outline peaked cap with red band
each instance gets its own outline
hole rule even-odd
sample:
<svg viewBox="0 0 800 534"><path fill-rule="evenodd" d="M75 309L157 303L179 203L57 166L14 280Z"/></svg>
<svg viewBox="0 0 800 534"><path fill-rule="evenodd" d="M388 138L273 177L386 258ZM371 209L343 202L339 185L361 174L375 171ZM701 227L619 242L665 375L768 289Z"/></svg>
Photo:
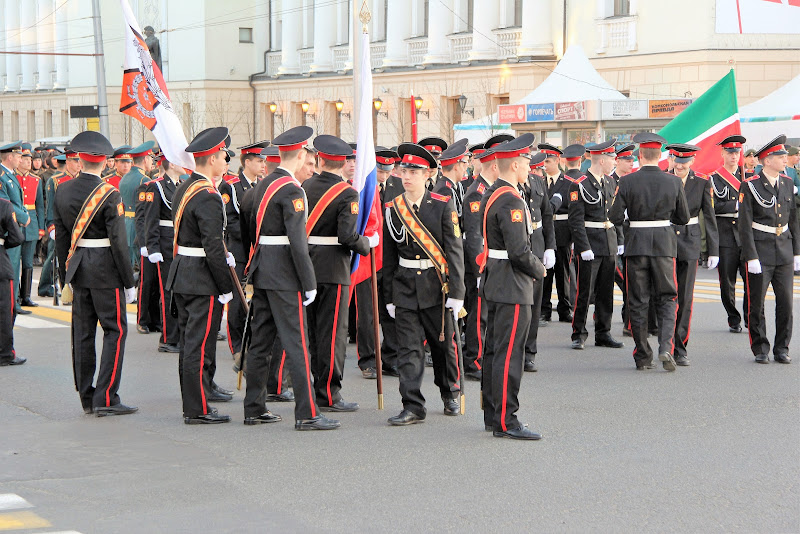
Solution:
<svg viewBox="0 0 800 534"><path fill-rule="evenodd" d="M316 137L313 142L313 146L318 152L320 158L329 161L345 161L345 159L353 154L353 150L348 143L337 137L330 135L323 134Z"/></svg>
<svg viewBox="0 0 800 534"><path fill-rule="evenodd" d="M635 143L639 144L640 148L656 148L661 149L667 142L665 138L655 133L649 132L642 132L635 135L632 140Z"/></svg>
<svg viewBox="0 0 800 534"><path fill-rule="evenodd" d="M478 156L486 150L484 143L480 143L470 146L468 149L472 156L476 157Z"/></svg>
<svg viewBox="0 0 800 534"><path fill-rule="evenodd" d="M620 144L616 149L616 155L617 159L624 159L631 160L635 159L634 154L635 145L631 144Z"/></svg>
<svg viewBox="0 0 800 534"><path fill-rule="evenodd" d="M615 154L614 146L617 140L613 138L604 142L595 144L589 147L586 147L586 149L589 153L594 155L601 154L607 154L605 155Z"/></svg>
<svg viewBox="0 0 800 534"><path fill-rule="evenodd" d="M746 142L746 138L744 136L736 134L727 137L718 143L717 144L722 147L725 151L730 152L740 152L744 143Z"/></svg>
<svg viewBox="0 0 800 534"><path fill-rule="evenodd" d="M568 161L576 161L580 159L586 152L586 147L581 144L573 144L566 147L563 152L563 157Z"/></svg>
<svg viewBox="0 0 800 534"><path fill-rule="evenodd" d="M440 162L442 166L452 165L459 161L463 157L468 154L467 145L469 141L465 138L450 145L440 156Z"/></svg>
<svg viewBox="0 0 800 534"><path fill-rule="evenodd" d="M762 159L770 155L783 155L788 154L788 150L784 147L787 139L787 135L780 135L755 152L757 158Z"/></svg>
<svg viewBox="0 0 800 534"><path fill-rule="evenodd" d="M424 148L431 153L436 155L440 154L445 151L448 147L447 142L440 138L436 137L430 137L420 140L417 144Z"/></svg>
<svg viewBox="0 0 800 534"><path fill-rule="evenodd" d="M132 158L136 158L145 156L151 153L155 145L155 141L146 141L138 146L131 148L128 152Z"/></svg>
<svg viewBox="0 0 800 534"><path fill-rule="evenodd" d="M545 154L545 157L561 157L564 153L562 150L555 146L547 143L540 143L537 147L541 153Z"/></svg>
<svg viewBox="0 0 800 534"><path fill-rule="evenodd" d="M507 134L498 134L488 139L484 144L484 148L487 150L507 141L511 141L515 139L514 136Z"/></svg>
<svg viewBox="0 0 800 534"><path fill-rule="evenodd" d="M198 134L186 148L185 151L192 154L196 157L208 156L227 149L230 142L228 127L213 127L202 131Z"/></svg>
<svg viewBox="0 0 800 534"><path fill-rule="evenodd" d="M539 152L531 157L529 164L530 168L534 169L543 167L545 159L547 158L547 154L543 153L544 152Z"/></svg>
<svg viewBox="0 0 800 534"><path fill-rule="evenodd" d="M84 131L75 136L70 144L71 150L75 151L81 159L88 162L97 163L104 162L106 159L114 154L114 149L109 140L104 136L98 132L90 131Z"/></svg>
<svg viewBox="0 0 800 534"><path fill-rule="evenodd" d="M402 143L398 148L398 154L400 158L399 167L420 168L434 169L438 167L436 158L427 150L418 144L408 143Z"/></svg>
<svg viewBox="0 0 800 534"><path fill-rule="evenodd" d="M399 158L398 154L394 151L380 146L376 148L376 163L379 169L385 171L390 171L395 163Z"/></svg>
<svg viewBox="0 0 800 534"><path fill-rule="evenodd" d="M674 158L676 163L685 163L694 157L701 150L700 147L694 145L679 143L671 144L666 147L669 152Z"/></svg>
<svg viewBox="0 0 800 534"><path fill-rule="evenodd" d="M493 148L497 159L509 159L519 157L530 157L531 147L536 139L533 133L525 133L514 139L503 143Z"/></svg>
<svg viewBox="0 0 800 534"><path fill-rule="evenodd" d="M252 154L262 159L265 157L262 153L263 149L270 146L270 142L266 140L247 145L237 148L241 155Z"/></svg>
<svg viewBox="0 0 800 534"><path fill-rule="evenodd" d="M310 139L314 132L312 128L307 126L297 126L284 132L273 139L272 144L278 147L280 152L290 152L307 146L309 138Z"/></svg>
<svg viewBox="0 0 800 534"><path fill-rule="evenodd" d="M261 154L265 157L267 162L274 163L280 163L280 152L277 146L270 146L261 150Z"/></svg>

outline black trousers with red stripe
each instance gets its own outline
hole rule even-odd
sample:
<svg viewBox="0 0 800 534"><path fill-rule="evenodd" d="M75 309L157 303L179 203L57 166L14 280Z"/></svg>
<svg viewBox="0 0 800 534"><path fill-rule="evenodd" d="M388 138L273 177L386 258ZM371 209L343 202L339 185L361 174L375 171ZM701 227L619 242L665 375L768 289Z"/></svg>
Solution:
<svg viewBox="0 0 800 534"><path fill-rule="evenodd" d="M550 321L552 313L551 297L553 280L555 280L558 298L557 311L560 319L568 317L572 313L577 285L574 266L571 260L572 252L570 246L556 248L556 261L553 269L548 270L543 282L543 296L541 308L541 315Z"/></svg>
<svg viewBox="0 0 800 534"><path fill-rule="evenodd" d="M331 406L342 399L340 392L346 353L346 341L350 287L345 285L319 283L316 298L307 308L309 345L317 404L321 406Z"/></svg>
<svg viewBox="0 0 800 534"><path fill-rule="evenodd" d="M615 283L622 293L623 303L621 309L621 317L624 328L629 328L629 320L627 306L627 293L624 273L625 271L625 257L617 255L615 259Z"/></svg>
<svg viewBox="0 0 800 534"><path fill-rule="evenodd" d="M127 331L126 305L123 288L85 288L73 284L73 299L71 319L72 337L72 354L75 385L84 408L107 407L121 403L118 393L121 376ZM97 369L95 339L98 321L103 331L103 338L99 369ZM97 370L97 381L93 387L94 374Z"/></svg>
<svg viewBox="0 0 800 534"><path fill-rule="evenodd" d="M677 315L674 338L674 356L686 356L690 336L693 305L693 299L698 263L697 259L687 261L677 261L676 266L678 305Z"/></svg>
<svg viewBox="0 0 800 534"><path fill-rule="evenodd" d="M525 345L525 349L526 357L536 356L538 349L537 345L539 322L541 311L541 303L543 295L543 286L542 281L534 280L533 289L533 298L534 302L531 308L531 318L526 340Z"/></svg>
<svg viewBox="0 0 800 534"><path fill-rule="evenodd" d="M616 256L597 256L591 261L584 261L578 254L576 258L578 286L575 301L575 306L572 327L572 340L580 340L585 342L588 336L588 332L586 327L590 298L594 295L595 317L595 336L609 333L611 325L613 309L613 297L614 275Z"/></svg>
<svg viewBox="0 0 800 534"><path fill-rule="evenodd" d="M465 371L473 372L482 369L482 356L485 339L486 322L488 314L487 307L480 294L477 284L477 275L465 271L464 279L466 288L465 305L467 312L465 319L465 344L463 354Z"/></svg>
<svg viewBox="0 0 800 534"><path fill-rule="evenodd" d="M398 342L398 355L399 387L404 408L423 417L426 416L425 399L421 391L421 386L425 368L423 342L427 340L433 362L434 374L434 382L439 389L441 398L447 400L456 398L460 392L459 381L460 377L458 363L454 355L454 333L451 318L445 321L444 341L439 341L442 324L441 305L418 310L397 307L395 319ZM448 309L447 314L453 315Z"/></svg>
<svg viewBox="0 0 800 534"><path fill-rule="evenodd" d="M746 273L748 289L749 311L748 328L750 337L751 349L754 355L769 354L770 350L770 344L766 332L766 325L764 309L766 291L771 283L775 296L775 318L776 332L772 351L774 355L783 354L788 354L793 328L793 263L775 266L769 265L762 265L762 273L757 275L750 273Z"/></svg>
<svg viewBox="0 0 800 534"><path fill-rule="evenodd" d="M162 326L162 330L159 342L177 346L180 342L180 330L178 324L178 319L172 316L170 312L171 292L166 289L166 283L172 262L172 258L164 258L164 262L155 264L157 272L160 309L160 323Z"/></svg>
<svg viewBox="0 0 800 534"><path fill-rule="evenodd" d="M358 358L358 364L360 369L376 368L375 358L376 354L374 335L374 317L372 299L371 279L367 279L356 285L353 291L353 297L355 304L356 341ZM381 357L383 367L397 367L397 342L394 319L389 316L381 287L381 276L379 271L378 276L378 302L379 318L383 339L381 345Z"/></svg>
<svg viewBox="0 0 800 534"><path fill-rule="evenodd" d="M719 249L719 258L718 273L720 285L720 290L721 300L727 314L728 326L731 327L741 326L742 317L748 318L748 302L746 296L743 300L743 312L740 314L736 306L735 291L736 280L738 271L744 283L745 296L747 293L747 286L746 265L741 256L741 249L738 247L721 247Z"/></svg>
<svg viewBox="0 0 800 534"><path fill-rule="evenodd" d="M183 417L194 417L208 414L207 398L211 390L211 385L216 367L216 341L217 329L221 319L222 308L217 295L192 295L175 293L179 315L180 341L179 373L183 405Z"/></svg>
<svg viewBox="0 0 800 534"><path fill-rule="evenodd" d="M252 335L250 347L246 354L247 384L244 405L245 417L255 417L266 412L267 381L269 370L269 357L272 352L276 337L279 337L286 355L286 364L290 373L295 397L295 420L314 418L320 413L315 398L307 332L307 319L300 292L267 290L256 288L251 303L253 308Z"/></svg>
<svg viewBox="0 0 800 534"><path fill-rule="evenodd" d="M500 303L485 301L488 305L488 319L484 357L482 387L484 418L484 424L499 432L520 428L521 424L516 415L519 408L518 394L523 373L525 344L532 311L530 305Z"/></svg>
<svg viewBox="0 0 800 534"><path fill-rule="evenodd" d="M10 361L14 359L15 355L14 347L13 330L15 319L14 290L14 281L9 279L7 280L0 280L0 361Z"/></svg>
<svg viewBox="0 0 800 534"><path fill-rule="evenodd" d="M146 326L151 329L161 329L161 319L158 269L157 265L150 262L147 258L142 256L140 259L140 272L139 287L137 297L137 323L142 326ZM163 275L168 276L168 270Z"/></svg>
<svg viewBox="0 0 800 534"><path fill-rule="evenodd" d="M273 347L268 357L268 373L266 385L267 394L283 394L288 388L288 371L286 371L286 353L279 339L276 337Z"/></svg>
<svg viewBox="0 0 800 534"><path fill-rule="evenodd" d="M658 319L659 352L673 352L673 340L675 329L677 302L677 286L675 270L675 259L670 257L629 256L625 260L626 270L625 276L627 288L626 294L631 331L635 345L633 356L637 365L653 363L653 354L648 338L651 310L655 309Z"/></svg>
<svg viewBox="0 0 800 534"><path fill-rule="evenodd" d="M233 295L233 299L227 306L227 330L228 344L232 354L235 354L241 351L242 341L246 318L237 289L236 291L234 287ZM241 284L245 281L244 271L246 262L237 260L235 270Z"/></svg>

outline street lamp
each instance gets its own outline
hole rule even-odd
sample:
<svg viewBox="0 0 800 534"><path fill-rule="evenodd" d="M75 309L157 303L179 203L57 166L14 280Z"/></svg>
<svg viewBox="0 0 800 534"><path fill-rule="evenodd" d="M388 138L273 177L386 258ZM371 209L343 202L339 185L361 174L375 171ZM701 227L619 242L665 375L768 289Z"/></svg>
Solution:
<svg viewBox="0 0 800 534"><path fill-rule="evenodd" d="M335 108L340 117L345 115L348 119L352 116L349 112L345 113L343 111L344 103L340 100L342 99L338 99L334 104L335 104Z"/></svg>
<svg viewBox="0 0 800 534"><path fill-rule="evenodd" d="M301 103L301 107L303 114L307 117L314 119L316 115L308 113L309 109L310 109L310 105L308 101L304 101L302 102Z"/></svg>
<svg viewBox="0 0 800 534"><path fill-rule="evenodd" d="M458 102L461 114L468 114L472 116L474 119L474 108L473 108L469 110L465 110L465 108L467 101L467 97L463 94L458 97Z"/></svg>
<svg viewBox="0 0 800 534"><path fill-rule="evenodd" d="M271 113L276 117L281 117L281 115L276 113L278 108L278 105L273 101L268 104L268 108Z"/></svg>
<svg viewBox="0 0 800 534"><path fill-rule="evenodd" d="M376 112L376 115L383 115L388 118L388 112L381 112L382 104L383 106L383 102L380 98L376 98L374 99L373 100L373 105Z"/></svg>
<svg viewBox="0 0 800 534"><path fill-rule="evenodd" d="M414 105L416 110L418 114L423 114L427 117L429 117L429 111L427 110L423 110L421 109L423 105L424 101L421 97L417 96L414 100Z"/></svg>

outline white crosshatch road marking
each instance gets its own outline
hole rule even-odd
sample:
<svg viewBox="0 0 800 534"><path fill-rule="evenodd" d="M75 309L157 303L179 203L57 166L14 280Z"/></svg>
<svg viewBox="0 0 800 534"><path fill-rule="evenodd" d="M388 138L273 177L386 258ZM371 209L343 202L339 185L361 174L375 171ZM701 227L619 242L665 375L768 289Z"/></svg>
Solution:
<svg viewBox="0 0 800 534"><path fill-rule="evenodd" d="M14 494L0 494L0 510L8 510L28 508L34 507L27 501L23 498L18 495Z"/></svg>

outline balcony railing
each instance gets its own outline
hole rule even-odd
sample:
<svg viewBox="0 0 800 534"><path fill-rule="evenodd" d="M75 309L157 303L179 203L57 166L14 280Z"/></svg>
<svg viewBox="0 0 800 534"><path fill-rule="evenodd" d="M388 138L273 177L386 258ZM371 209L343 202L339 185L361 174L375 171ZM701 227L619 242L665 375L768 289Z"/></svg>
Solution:
<svg viewBox="0 0 800 534"><path fill-rule="evenodd" d="M497 45L497 53L498 59L505 59L513 57L516 57L521 40L522 33L521 28L502 28L493 31Z"/></svg>
<svg viewBox="0 0 800 534"><path fill-rule="evenodd" d="M596 52L600 54L604 54L610 51L636 51L638 47L637 42L637 16L628 16L626 17L616 17L596 20L600 36L600 42Z"/></svg>
<svg viewBox="0 0 800 534"><path fill-rule="evenodd" d="M472 48L472 34L468 33L459 33L457 34L453 34L449 36L450 42L450 51L452 62L463 62L469 60L469 53Z"/></svg>

